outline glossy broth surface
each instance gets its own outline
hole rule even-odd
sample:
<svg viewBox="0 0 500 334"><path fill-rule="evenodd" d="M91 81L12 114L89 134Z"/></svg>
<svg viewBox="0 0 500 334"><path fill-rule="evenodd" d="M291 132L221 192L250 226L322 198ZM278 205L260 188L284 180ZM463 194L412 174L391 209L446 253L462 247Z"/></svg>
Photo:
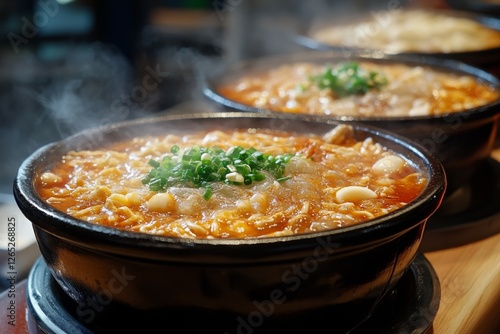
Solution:
<svg viewBox="0 0 500 334"><path fill-rule="evenodd" d="M352 127L346 125L339 125L323 135L304 134L263 129L210 130L179 135L174 134L152 137L142 137L99 149L68 152L53 168L42 173L36 181L36 188L42 199L59 210L77 218L93 223L133 231L158 235L187 238L248 238L289 235L351 226L388 213L400 208L415 199L427 185L428 179L407 160L377 143L371 137L361 141L354 140ZM273 156L292 154L283 173L284 178L279 180L270 173L263 171L265 178L247 185L228 182L216 182L210 185L213 192L209 199L204 198L204 189L187 182L179 182L161 191L153 191L142 181L152 168L148 163L151 159L159 161L166 156L172 156L173 145L185 152L192 147L217 147L228 151L233 147L254 148L260 152Z"/></svg>
<svg viewBox="0 0 500 334"><path fill-rule="evenodd" d="M341 96L329 88L321 88L310 79L315 76L322 75L329 64L323 64L308 62L300 62L280 65L270 69L250 71L233 80L221 84L216 90L221 96L244 105L279 112L319 115L328 115L366 117L404 117L442 115L466 110L491 103L500 97L498 89L471 76L448 72L439 71L427 66L411 66L403 64L385 64L359 61L359 66L365 73L376 72L386 80L386 84L362 93Z"/></svg>

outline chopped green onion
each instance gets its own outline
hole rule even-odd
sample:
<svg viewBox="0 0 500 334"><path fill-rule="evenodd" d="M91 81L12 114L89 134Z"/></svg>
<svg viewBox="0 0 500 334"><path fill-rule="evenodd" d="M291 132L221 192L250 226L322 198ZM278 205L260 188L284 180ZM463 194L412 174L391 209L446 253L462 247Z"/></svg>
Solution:
<svg viewBox="0 0 500 334"><path fill-rule="evenodd" d="M171 155L167 155L160 161L150 160L149 165L154 168L141 180L144 185L148 185L151 191L164 191L168 188L180 183L186 183L196 187L205 189L203 196L206 200L210 199L214 193L210 184L214 182L223 182L236 185L247 185L265 180L265 176L261 171L267 171L275 177L279 183L289 179L289 176L283 177L285 166L292 158L294 154L273 155L260 152L253 148L246 149L239 146L232 147L226 151L216 147L207 148L195 146L182 150L175 144L170 150Z"/></svg>
<svg viewBox="0 0 500 334"><path fill-rule="evenodd" d="M386 78L383 74L373 71L368 71L360 67L359 63L355 62L340 63L337 67L327 66L322 74L310 77L311 81L321 89L331 89L336 94L341 97L358 94L363 94L372 89L378 89L387 84L388 83Z"/></svg>
<svg viewBox="0 0 500 334"><path fill-rule="evenodd" d="M203 196L205 200L209 200L213 194L213 191L211 187L207 186L205 187L205 191L203 195Z"/></svg>
<svg viewBox="0 0 500 334"><path fill-rule="evenodd" d="M175 154L179 152L180 148L176 145L174 145L173 147L172 145L171 152L171 153Z"/></svg>

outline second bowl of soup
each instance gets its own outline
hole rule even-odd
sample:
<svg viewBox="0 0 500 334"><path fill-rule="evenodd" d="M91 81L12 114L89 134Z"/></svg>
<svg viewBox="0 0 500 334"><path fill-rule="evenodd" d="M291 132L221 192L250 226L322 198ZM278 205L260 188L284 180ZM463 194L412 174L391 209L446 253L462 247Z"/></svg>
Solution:
<svg viewBox="0 0 500 334"><path fill-rule="evenodd" d="M370 53L345 56L339 53L327 52L310 52L302 54L255 59L227 68L223 71L209 76L204 94L224 109L231 110L290 114L364 123L391 131L418 142L427 148L441 160L447 170L450 193L464 184L477 169L489 156L493 148L497 130L497 121L500 114L500 83L496 77L480 69L455 61L424 57L393 56Z"/></svg>

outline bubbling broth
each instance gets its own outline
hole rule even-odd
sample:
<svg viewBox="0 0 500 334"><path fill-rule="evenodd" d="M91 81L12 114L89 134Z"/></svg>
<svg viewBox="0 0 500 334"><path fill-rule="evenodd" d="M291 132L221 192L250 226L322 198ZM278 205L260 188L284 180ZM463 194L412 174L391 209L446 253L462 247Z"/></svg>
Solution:
<svg viewBox="0 0 500 334"><path fill-rule="evenodd" d="M247 106L279 112L306 114L364 117L411 117L441 115L453 112L458 112L489 104L500 98L498 89L469 75L442 71L426 66L413 66L396 63L390 64L365 61L324 64L304 61L278 65L265 70L244 73L239 77L221 84L216 89L217 93L225 98Z"/></svg>
<svg viewBox="0 0 500 334"><path fill-rule="evenodd" d="M255 128L228 130L210 130L199 132L142 137L94 150L70 151L55 165L37 178L35 184L41 198L55 208L79 219L93 223L126 230L165 236L188 238L248 238L282 236L340 228L360 223L386 214L404 206L416 198L428 184L428 178L405 158L376 142L370 137L360 141L355 139L352 126L342 124L321 135L297 133ZM221 177L219 181L209 181L210 177ZM157 181L164 175L162 187Z"/></svg>

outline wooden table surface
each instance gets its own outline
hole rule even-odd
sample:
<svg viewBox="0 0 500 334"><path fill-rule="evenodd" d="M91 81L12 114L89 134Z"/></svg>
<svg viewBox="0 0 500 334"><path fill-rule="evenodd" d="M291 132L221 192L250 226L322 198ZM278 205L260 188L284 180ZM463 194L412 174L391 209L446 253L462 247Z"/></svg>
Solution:
<svg viewBox="0 0 500 334"><path fill-rule="evenodd" d="M441 286L441 300L438 312L429 333L442 334L496 334L500 333L500 233L486 239L462 246L438 251L423 253L434 268L439 278Z"/></svg>
<svg viewBox="0 0 500 334"><path fill-rule="evenodd" d="M440 306L432 327L427 334L431 333L440 334L500 334L500 233L483 239L457 247L423 253L430 262L438 275L441 286L441 299ZM500 148L496 148L492 154L493 158L500 161Z"/></svg>

